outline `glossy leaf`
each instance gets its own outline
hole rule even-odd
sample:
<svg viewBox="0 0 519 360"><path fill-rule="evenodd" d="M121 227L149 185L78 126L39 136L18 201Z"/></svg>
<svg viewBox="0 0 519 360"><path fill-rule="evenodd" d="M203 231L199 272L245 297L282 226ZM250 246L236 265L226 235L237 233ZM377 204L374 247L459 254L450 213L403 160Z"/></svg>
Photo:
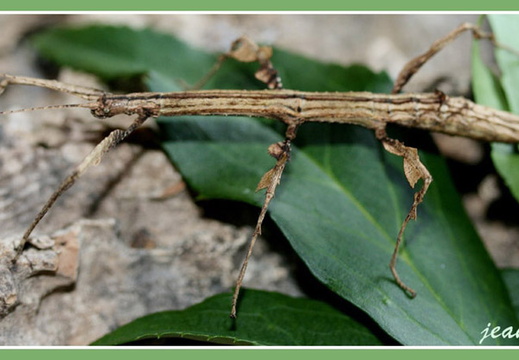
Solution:
<svg viewBox="0 0 519 360"><path fill-rule="evenodd" d="M479 102L518 114L519 114L519 67L519 56L502 49L496 49L496 59L498 63L501 75L500 78L494 78L493 82L493 86L474 87L475 95ZM492 146L492 159L497 170L504 180L516 199L519 200L519 149L517 144L506 144L494 143ZM519 49L519 41L516 35L519 30L519 17L508 15L490 15L489 20L497 41L514 49ZM481 62L481 60L477 58L473 60ZM480 54L475 53L475 57ZM489 91L494 91L493 95ZM496 98L500 98L496 103Z"/></svg>
<svg viewBox="0 0 519 360"><path fill-rule="evenodd" d="M509 291L513 306L514 306L517 316L519 316L519 269L506 269L502 271L505 282Z"/></svg>
<svg viewBox="0 0 519 360"><path fill-rule="evenodd" d="M421 223L411 225L407 238L411 239L401 257L399 268L402 277L419 292L419 296L412 301L394 284L387 267L400 221L412 197L403 179L391 180L401 176L401 164L380 151L369 132L355 127L319 125L302 128L298 144L271 209L271 216L315 275L334 291L363 309L397 340L412 344L469 344L477 340L480 330L478 325L490 317L499 321L516 321L507 304L507 296L497 272L467 220L451 184L439 176L419 214ZM184 127L199 129L193 133L204 134L203 139L191 138L166 143L165 147L192 187L198 190L204 198L229 198L246 201L259 205L263 194L255 194L254 189L259 178L274 162L263 153L267 145L280 139L279 135L248 119L224 118L200 119L175 119L162 126L163 131L183 131ZM434 176L446 172L441 160L435 155L424 156ZM223 137L239 128L242 132L239 140ZM258 140L259 134L264 134L263 143Z"/></svg>
<svg viewBox="0 0 519 360"><path fill-rule="evenodd" d="M380 341L366 328L325 303L313 300L296 298L270 292L244 289L239 305L240 314L237 319L229 319L229 306L232 294L220 294L207 299L201 303L181 311L166 311L142 317L97 340L93 345L119 345L145 339L182 338L219 344L240 345L380 345Z"/></svg>

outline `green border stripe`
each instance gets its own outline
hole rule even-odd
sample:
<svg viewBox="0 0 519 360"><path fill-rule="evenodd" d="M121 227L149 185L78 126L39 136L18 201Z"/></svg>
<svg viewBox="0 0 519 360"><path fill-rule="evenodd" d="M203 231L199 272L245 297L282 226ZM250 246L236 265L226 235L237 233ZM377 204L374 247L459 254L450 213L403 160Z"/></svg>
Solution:
<svg viewBox="0 0 519 360"><path fill-rule="evenodd" d="M53 0L27 0L23 1L2 1L0 11L145 11L275 11L407 11L458 11L462 12L471 11L485 12L490 11L519 11L519 2L508 0L495 0L491 2L463 2L448 0L422 1L410 0L399 0L387 1L383 0L367 1L323 0L318 1L268 0L257 1L229 0L178 1L150 0L142 2L132 1L109 1L93 0L87 1Z"/></svg>
<svg viewBox="0 0 519 360"><path fill-rule="evenodd" d="M416 360L424 357L447 359L458 359L464 356L470 356L471 360L505 359L510 360L517 358L518 350L514 349L493 350L487 349L478 350L466 349L414 349L394 348L385 350L381 349L362 350L358 349L331 349L327 350L310 348L300 349L228 349L162 349L154 350L147 348L137 348L108 350L104 349L64 349L58 350L54 349L36 350L0 350L0 357L8 359L15 359L26 358L37 359L41 358L57 360L83 360L95 358L97 360L111 359L140 360L151 357L155 360L188 359L214 359L212 358L231 360L263 360L267 357L271 360L285 360L289 359L308 360L323 356L327 359L337 360L358 359L383 359Z"/></svg>

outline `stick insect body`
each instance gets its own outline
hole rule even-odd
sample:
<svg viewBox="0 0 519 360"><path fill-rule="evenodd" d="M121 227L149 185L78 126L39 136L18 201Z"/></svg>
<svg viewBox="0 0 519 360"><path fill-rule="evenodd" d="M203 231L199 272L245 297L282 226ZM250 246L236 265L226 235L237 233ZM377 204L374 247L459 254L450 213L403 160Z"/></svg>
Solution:
<svg viewBox="0 0 519 360"><path fill-rule="evenodd" d="M397 78L392 94L377 94L365 92L307 92L292 90L283 90L277 74L270 61L271 49L267 47L259 47L245 38L234 43L230 52L221 56L212 71L216 71L224 59L229 58L247 62L256 61L261 65L255 76L269 86L270 90L249 91L245 90L191 90L167 93L134 93L122 95L115 95L98 90L54 81L7 75L1 75L0 92L9 84L38 86L75 95L89 101L85 103L23 109L18 111L71 107L88 108L94 116L102 119L122 114L137 116L126 130L114 130L83 160L63 182L43 207L24 234L19 253L34 229L61 194L71 186L91 166L100 162L104 154L114 147L150 117L188 115L237 115L270 118L282 121L287 125L284 141L270 146L269 152L276 160L275 166L265 174L259 183L257 190L266 189L265 199L244 261L237 281L232 304L231 316L235 318L238 295L255 241L261 233L261 225L290 156L291 144L296 137L297 129L306 122L329 122L359 125L373 130L387 151L403 158L405 175L412 188L421 178L424 184L415 194L413 203L401 226L390 263L390 268L396 283L412 298L417 293L400 279L396 270L396 260L406 226L409 221L416 218L417 207L422 201L433 178L421 162L417 150L387 136L385 129L388 123L472 138L477 140L514 143L519 142L519 116L476 104L464 98L448 96L441 92L413 94L398 94L402 87L426 61L461 33L468 30L476 37L490 39L497 45L491 35L483 33L476 27L470 24L463 24L455 30L433 44L428 51L409 62ZM17 110L1 112L0 114L12 113ZM204 83L205 77L197 87Z"/></svg>

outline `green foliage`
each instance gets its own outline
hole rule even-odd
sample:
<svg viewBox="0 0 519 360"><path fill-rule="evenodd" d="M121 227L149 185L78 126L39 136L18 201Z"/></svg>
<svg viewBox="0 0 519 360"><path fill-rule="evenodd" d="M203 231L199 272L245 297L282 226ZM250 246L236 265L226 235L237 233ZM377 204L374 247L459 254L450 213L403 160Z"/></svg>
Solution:
<svg viewBox="0 0 519 360"><path fill-rule="evenodd" d="M515 309L517 315L519 316L519 269L507 269L502 272L506 284L511 296L513 305Z"/></svg>
<svg viewBox="0 0 519 360"><path fill-rule="evenodd" d="M167 311L146 316L124 326L96 341L93 345L116 345L144 339L155 339L169 337L211 342L219 344L236 345L339 345L346 343L353 345L380 345L380 341L365 327L326 304L315 300L293 298L282 294L247 289L243 291L239 306L240 315L237 319L229 319L229 304L233 294L220 294L207 299L201 303L181 311Z"/></svg>
<svg viewBox="0 0 519 360"><path fill-rule="evenodd" d="M270 209L270 215L313 274L333 291L366 313L388 334L403 345L476 345L487 323L518 325L517 319L503 281L464 212L443 160L434 150L420 152L421 158L435 179L418 212L418 220L408 227L404 246L397 267L402 278L419 293L416 299L409 299L393 281L388 266L398 230L412 202L412 191L404 178L401 159L385 152L369 130L347 125L305 124L299 131L294 151ZM260 206L264 194L254 192L257 182L275 161L266 154L267 145L282 139L282 127L274 121L226 117L185 117L159 120L164 149L198 197L240 200ZM201 78L215 57L188 47L169 37L151 32L109 27L90 27L76 30L54 30L38 35L35 44L45 56L60 64L92 72L105 78L146 74L146 82L152 91L177 90L180 78L192 84ZM199 339L221 339L258 344L291 343L283 337L274 342L261 329L262 319L250 318L244 304L239 310L239 321L247 336L229 334L227 314L199 312L221 296L184 311L152 316L157 328L150 327L147 319L132 325L126 334L116 333L125 341L164 334L195 336ZM376 74L361 66L344 67L320 63L275 49L273 62L280 73L286 88L321 91L362 91L387 92L392 85L385 74ZM253 66L228 62L207 87L248 89L262 87L253 77ZM313 315L302 310L295 316L287 310L283 325L291 328L302 322L312 324ZM430 140L426 134L411 131L396 134L402 139L431 149ZM311 343L336 343L326 332L318 339L315 331L308 335L298 334L298 339L313 339ZM109 49L113 42L125 42L121 70L117 68L118 53ZM189 323L191 327L182 328L189 317L211 319L207 328L204 321ZM487 339L486 344L517 344L517 340ZM164 50L143 57L149 47ZM269 301L289 301L278 295L270 295ZM352 344L352 339L345 335L341 344ZM249 311L262 315L262 305ZM265 296L248 290L247 297ZM89 57L88 66L83 59L82 51ZM109 50L110 61L102 54ZM243 325L245 320L259 323ZM303 332L308 325L298 325ZM345 324L344 332L351 331Z"/></svg>
<svg viewBox="0 0 519 360"><path fill-rule="evenodd" d="M480 103L504 110L519 114L519 89L517 85L519 81L519 59L518 55L503 49L496 48L495 53L500 70L500 78L496 77L484 63L480 56L479 44L475 42L473 50L473 67L474 79L473 88L476 100ZM517 144L509 144L493 143L492 148L492 159L497 170L506 183L515 198L519 200L519 156ZM519 39L515 35L519 30L519 20L518 16L500 15L490 15L489 20L497 41L514 49L519 49Z"/></svg>

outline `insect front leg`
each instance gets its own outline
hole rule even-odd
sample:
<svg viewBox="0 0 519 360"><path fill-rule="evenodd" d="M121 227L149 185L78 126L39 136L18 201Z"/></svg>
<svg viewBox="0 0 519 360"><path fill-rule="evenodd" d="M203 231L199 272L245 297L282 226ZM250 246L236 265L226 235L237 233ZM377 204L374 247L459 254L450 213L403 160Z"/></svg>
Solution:
<svg viewBox="0 0 519 360"><path fill-rule="evenodd" d="M26 85L39 87L66 93L88 100L95 100L106 93L101 90L93 88L64 83L59 81L42 79L4 74L0 74L0 94L2 94L9 85Z"/></svg>

